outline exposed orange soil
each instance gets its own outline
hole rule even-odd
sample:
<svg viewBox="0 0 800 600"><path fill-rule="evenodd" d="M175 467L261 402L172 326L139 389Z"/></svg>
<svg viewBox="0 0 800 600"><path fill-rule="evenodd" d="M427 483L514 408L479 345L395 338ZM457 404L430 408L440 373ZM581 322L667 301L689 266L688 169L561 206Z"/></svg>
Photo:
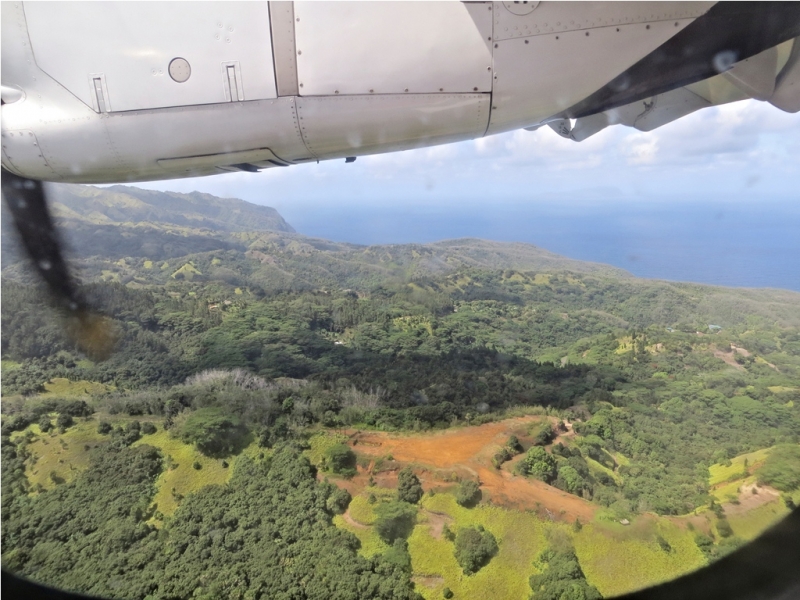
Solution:
<svg viewBox="0 0 800 600"><path fill-rule="evenodd" d="M454 467L468 462L491 444L498 447L505 443L513 428L535 421L536 417L526 417L504 421L426 434L392 434L380 432L362 432L352 439L358 443L356 448L360 453L376 456L393 456L395 460L407 463L419 462L421 464L441 468Z"/></svg>
<svg viewBox="0 0 800 600"><path fill-rule="evenodd" d="M350 442L360 454L375 458L391 455L397 463L414 464L425 489L441 487L441 483L452 482L457 478L472 477L478 479L483 495L494 504L521 510L536 510L553 519L572 521L577 517L586 522L591 519L596 509L591 503L533 479L514 475L509 471L509 462L499 472L491 464L492 457L513 433L524 443L530 423L546 418L527 416L477 426L426 434L394 434L379 432L361 432L353 435ZM391 487L392 478L396 480L396 473L383 473L373 476L379 486ZM362 472L347 484L348 489L360 487L370 475Z"/></svg>
<svg viewBox="0 0 800 600"><path fill-rule="evenodd" d="M368 476L366 471L359 469L357 475L348 479L337 478L333 481L338 487L346 490L353 496L357 495L367 484ZM321 471L317 472L317 480L322 481L328 478L328 474Z"/></svg>

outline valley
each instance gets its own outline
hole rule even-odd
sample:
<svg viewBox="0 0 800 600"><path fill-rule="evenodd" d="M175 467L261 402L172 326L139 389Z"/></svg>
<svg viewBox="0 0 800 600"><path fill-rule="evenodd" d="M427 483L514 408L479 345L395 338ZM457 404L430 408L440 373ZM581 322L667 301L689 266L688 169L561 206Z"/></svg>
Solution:
<svg viewBox="0 0 800 600"><path fill-rule="evenodd" d="M751 540L800 502L800 294L784 290L736 289L639 279L611 266L569 260L530 245L470 240L366 247L300 236L274 210L199 194L164 194L120 186L101 188L62 186L56 211L90 304L108 318L118 341L114 353L102 363L88 360L38 288L24 262L5 252L10 236L3 234L2 335L3 564L34 579L81 591L120 598L277 597L288 588L307 598L355 597L366 588L374 598L541 598L528 579L550 573L552 557L574 562L573 578L551 584L579 586L588 597L610 597L700 568ZM462 545L471 534L476 555L466 560Z"/></svg>

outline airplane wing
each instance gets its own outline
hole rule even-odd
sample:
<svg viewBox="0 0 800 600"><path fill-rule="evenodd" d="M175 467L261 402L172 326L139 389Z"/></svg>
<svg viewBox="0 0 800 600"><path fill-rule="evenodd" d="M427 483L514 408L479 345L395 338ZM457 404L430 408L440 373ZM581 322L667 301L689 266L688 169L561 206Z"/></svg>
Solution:
<svg viewBox="0 0 800 600"><path fill-rule="evenodd" d="M2 165L9 171L32 179L86 183L154 180L281 167L456 142L523 128L532 130L545 125L578 142L615 123L649 131L702 108L755 97L791 113L800 109L800 2L538 2L6 2L2 4Z"/></svg>

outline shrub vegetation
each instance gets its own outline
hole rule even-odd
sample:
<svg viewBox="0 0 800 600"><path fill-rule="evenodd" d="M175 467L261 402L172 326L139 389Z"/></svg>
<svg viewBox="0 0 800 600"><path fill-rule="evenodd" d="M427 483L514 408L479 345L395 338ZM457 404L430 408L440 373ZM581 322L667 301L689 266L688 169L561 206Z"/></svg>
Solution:
<svg viewBox="0 0 800 600"><path fill-rule="evenodd" d="M476 572L490 560L498 551L497 541L492 533L486 530L479 524L475 527L465 527L458 530L455 539L455 556L465 575L470 575Z"/></svg>

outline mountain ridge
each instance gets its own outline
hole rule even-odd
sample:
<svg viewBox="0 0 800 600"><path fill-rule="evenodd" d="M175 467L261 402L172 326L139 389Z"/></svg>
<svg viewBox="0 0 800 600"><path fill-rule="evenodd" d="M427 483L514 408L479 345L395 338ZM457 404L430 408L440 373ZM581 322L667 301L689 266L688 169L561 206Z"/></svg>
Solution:
<svg viewBox="0 0 800 600"><path fill-rule="evenodd" d="M638 278L621 269L604 264L573 260L527 243L458 238L429 243L389 244L368 246L309 237L297 232L265 229L275 223L284 229L291 228L276 210L235 199L227 200L201 193L174 194L127 187L53 186L57 221L76 272L84 282L117 282L136 287L165 286L180 281L222 292L220 286L232 286L246 293L351 289L363 294L385 285L414 284L461 288L461 274L502 272L504 279L519 280L520 290L531 290L540 285L579 295L598 287L623 300L644 294L663 306L664 316L689 311L707 323L738 323L741 310L752 311L771 321L797 323L800 294L782 289L736 288ZM3 235L3 276L13 280L33 282L34 278L25 263L13 259L13 235ZM150 211L153 218L186 205L204 218L188 219L189 225L158 220L142 221L130 220L161 200L168 207ZM263 214L262 230L245 229L237 219L252 210ZM509 295L487 286L479 294L508 301ZM232 217L222 211L229 201L239 212ZM629 323L649 321L633 313L625 317ZM595 309L606 311L612 306L601 302Z"/></svg>
<svg viewBox="0 0 800 600"><path fill-rule="evenodd" d="M120 185L105 188L68 184L51 184L50 189L51 209L63 235L68 253L74 259L100 258L104 260L138 258L158 261L214 250L234 250L259 254L278 252L301 256L325 255L324 260L347 261L404 271L408 276L439 275L466 266L491 269L504 268L528 270L555 269L587 273L606 273L621 277L631 277L627 271L604 264L570 259L531 244L520 242L500 242L475 238L457 238L428 243L362 245L310 237L297 232L274 208L258 205L235 198L223 198L196 191L190 193L162 192ZM14 234L6 229L3 245L3 268L19 260L12 241Z"/></svg>
<svg viewBox="0 0 800 600"><path fill-rule="evenodd" d="M59 184L51 187L51 204L56 215L61 218L79 217L88 220L90 216L103 217L109 222L118 224L151 221L198 229L206 228L215 231L240 231L259 230L282 231L290 233L296 232L274 208L254 204L235 198L221 198L196 191L188 194L173 192L162 192L121 185L116 185L105 188L65 184Z"/></svg>

